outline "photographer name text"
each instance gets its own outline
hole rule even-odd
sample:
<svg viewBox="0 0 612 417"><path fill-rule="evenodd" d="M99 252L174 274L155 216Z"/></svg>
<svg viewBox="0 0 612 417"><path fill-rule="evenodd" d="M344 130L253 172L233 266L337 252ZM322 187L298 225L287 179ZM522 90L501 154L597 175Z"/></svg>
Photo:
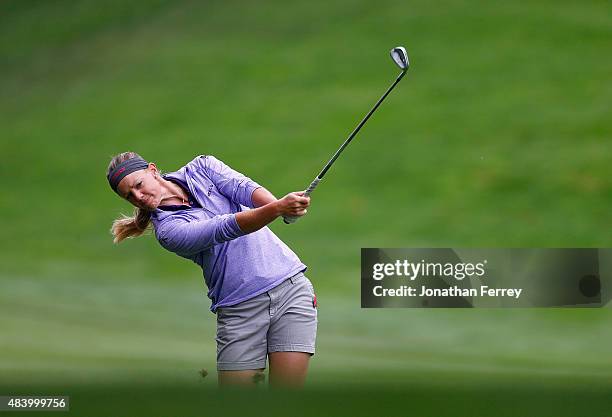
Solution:
<svg viewBox="0 0 612 417"><path fill-rule="evenodd" d="M421 297L425 296L432 297L454 297L458 296L465 297L512 297L518 299L523 290L519 288L493 288L483 285L480 289L472 288L460 288L456 286L445 288L429 288L423 285L419 288L404 285L398 288L384 288L381 286L373 286L373 294L378 297Z"/></svg>
<svg viewBox="0 0 612 417"><path fill-rule="evenodd" d="M372 278L376 281L402 279L413 281L418 278L441 277L450 278L461 281L468 277L482 280L486 278L486 271L487 259L477 263L429 262L422 260L418 262L411 262L407 260L397 260L392 263L377 263L373 265ZM502 297L511 297L517 299L521 296L523 289L519 288L495 288L485 284L475 288L462 288L458 286L452 286L445 288L433 288L427 285L415 286L404 285L394 288L386 288L382 285L377 285L372 288L374 296L379 297Z"/></svg>

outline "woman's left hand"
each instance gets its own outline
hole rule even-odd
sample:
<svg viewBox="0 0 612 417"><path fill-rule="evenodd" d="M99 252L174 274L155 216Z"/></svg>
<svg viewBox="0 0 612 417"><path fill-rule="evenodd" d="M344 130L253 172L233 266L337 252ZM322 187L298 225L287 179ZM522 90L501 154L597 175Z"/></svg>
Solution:
<svg viewBox="0 0 612 417"><path fill-rule="evenodd" d="M280 200L277 201L278 207L279 205L280 215L284 217L299 217L304 215L307 213L307 209L310 205L310 197L304 196L304 191L300 191L298 192L293 192L288 194Z"/></svg>

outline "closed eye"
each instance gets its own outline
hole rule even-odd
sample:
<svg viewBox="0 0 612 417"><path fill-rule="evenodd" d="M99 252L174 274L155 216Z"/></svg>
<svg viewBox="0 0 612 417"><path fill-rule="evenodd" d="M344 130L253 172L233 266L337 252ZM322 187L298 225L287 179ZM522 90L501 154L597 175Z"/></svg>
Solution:
<svg viewBox="0 0 612 417"><path fill-rule="evenodd" d="M131 191L127 193L125 198L127 199L125 200L129 200L131 197ZM140 188L140 187L142 183L142 181L139 181L135 186L136 188Z"/></svg>

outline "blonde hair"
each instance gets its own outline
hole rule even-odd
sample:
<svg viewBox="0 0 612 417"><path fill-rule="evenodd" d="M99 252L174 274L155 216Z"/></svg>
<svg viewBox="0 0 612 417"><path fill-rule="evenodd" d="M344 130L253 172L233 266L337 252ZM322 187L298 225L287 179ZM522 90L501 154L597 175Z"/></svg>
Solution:
<svg viewBox="0 0 612 417"><path fill-rule="evenodd" d="M113 221L110 231L113 236L113 242L116 244L127 238L140 236L150 227L151 212L149 211L135 207L132 217L123 214L118 218ZM119 164L125 161L136 157L141 158L136 152L124 152L113 157L107 169L107 175Z"/></svg>

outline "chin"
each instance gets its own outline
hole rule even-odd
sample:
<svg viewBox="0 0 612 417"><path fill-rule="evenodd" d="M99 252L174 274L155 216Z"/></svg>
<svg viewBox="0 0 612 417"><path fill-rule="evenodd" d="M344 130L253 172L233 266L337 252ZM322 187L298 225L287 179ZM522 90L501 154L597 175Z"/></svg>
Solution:
<svg viewBox="0 0 612 417"><path fill-rule="evenodd" d="M159 204L154 204L156 205L148 205L136 206L139 208L143 210L151 211L156 210Z"/></svg>
<svg viewBox="0 0 612 417"><path fill-rule="evenodd" d="M152 205L147 207L149 208L147 209L153 210L157 209L159 206L161 202L161 200L159 201L154 201Z"/></svg>

